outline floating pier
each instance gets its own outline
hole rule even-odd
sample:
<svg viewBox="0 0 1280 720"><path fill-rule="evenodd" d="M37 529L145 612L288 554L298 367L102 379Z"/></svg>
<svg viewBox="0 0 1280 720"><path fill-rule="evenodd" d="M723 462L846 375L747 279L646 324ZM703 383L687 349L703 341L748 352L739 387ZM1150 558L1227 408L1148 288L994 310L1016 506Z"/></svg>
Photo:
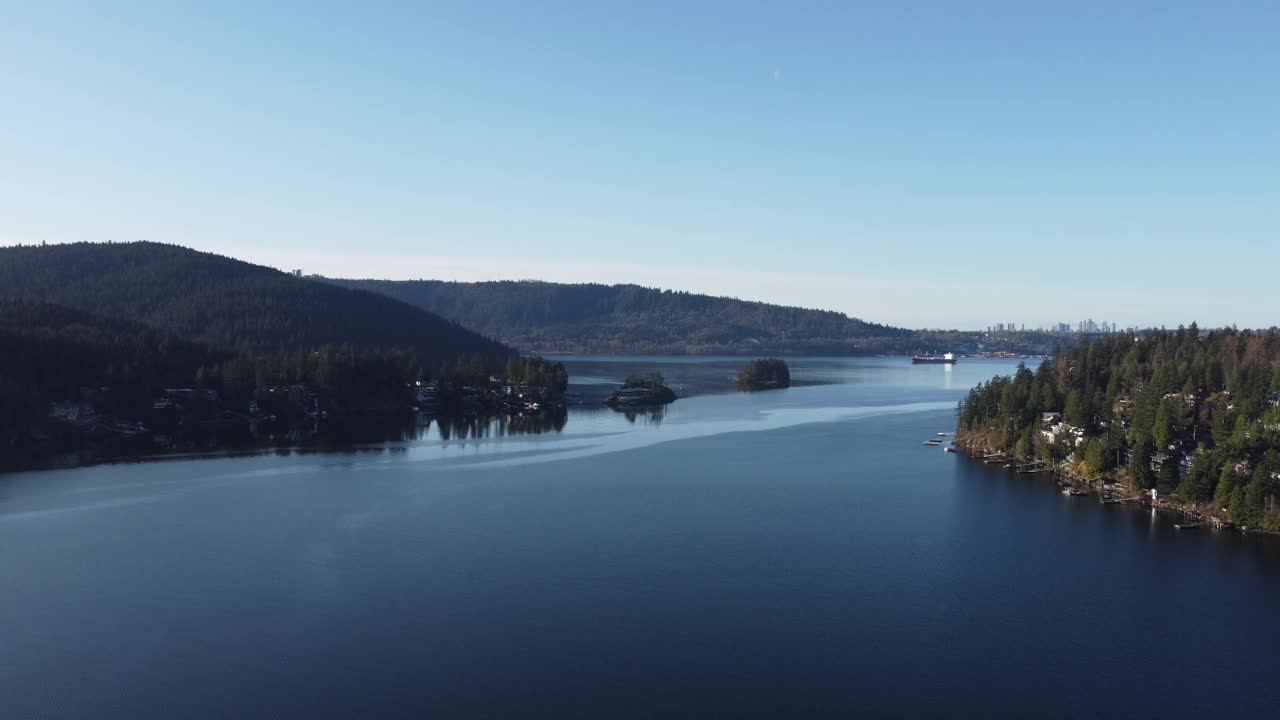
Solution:
<svg viewBox="0 0 1280 720"><path fill-rule="evenodd" d="M1015 470L1020 473L1033 473L1046 471L1048 469L1043 461L1035 461L1027 463L1018 463L1015 461L1006 465L1006 468Z"/></svg>
<svg viewBox="0 0 1280 720"><path fill-rule="evenodd" d="M1101 502L1104 504L1116 504L1139 501L1143 499L1143 496L1134 496L1130 497L1117 498L1113 497L1104 498Z"/></svg>

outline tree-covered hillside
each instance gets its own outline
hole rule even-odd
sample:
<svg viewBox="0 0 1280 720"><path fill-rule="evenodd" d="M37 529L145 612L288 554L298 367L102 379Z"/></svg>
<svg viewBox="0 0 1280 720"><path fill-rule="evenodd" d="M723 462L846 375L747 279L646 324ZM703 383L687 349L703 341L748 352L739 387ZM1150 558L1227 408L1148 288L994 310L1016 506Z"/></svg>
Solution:
<svg viewBox="0 0 1280 720"><path fill-rule="evenodd" d="M973 389L960 405L957 442L980 448L1067 463L1081 477L1116 474L1134 490L1160 488L1213 515L1221 515L1238 524L1280 530L1280 395L1273 394L1280 386L1280 331L1219 331L1202 336L1194 325L1174 332L1156 332L1137 339L1127 334L1110 335L1065 351L1033 371L1022 366L1012 377L1000 377Z"/></svg>
<svg viewBox="0 0 1280 720"><path fill-rule="evenodd" d="M415 354L330 345L275 353L228 353L142 325L36 301L0 299L0 468L59 452L103 447L126 436L143 441L147 449L166 450L175 442L207 449L220 436L251 440L250 420L262 420L266 434L293 427L303 417L347 417L372 411L400 413L423 401L415 399L420 382L428 380L442 412L463 403L463 386L488 387L493 368L477 357L446 363L440 369L422 369ZM563 399L568 377L562 364L509 355L503 379L551 406Z"/></svg>
<svg viewBox="0 0 1280 720"><path fill-rule="evenodd" d="M139 242L131 243L78 244L0 248L0 297L41 300L105 316L138 322L228 351L275 352L344 345L362 349L398 349L417 354L424 367L435 368L460 356L479 355L499 368L513 350L436 315L378 294L340 287L293 276L273 269L171 245Z"/></svg>
<svg viewBox="0 0 1280 720"><path fill-rule="evenodd" d="M27 438L35 423L46 416L50 402L79 400L82 388L93 391L109 386L111 394L97 399L103 410L135 415L161 388L188 385L202 366L217 364L224 356L204 346L134 323L111 319L41 302L0 300L0 449L14 449Z"/></svg>
<svg viewBox="0 0 1280 720"><path fill-rule="evenodd" d="M485 334L525 349L552 352L643 353L758 353L764 351L821 354L875 353L914 337L912 331L870 323L838 313L628 285L568 284L526 281L464 283L439 281L331 280L342 286L374 291L436 313Z"/></svg>

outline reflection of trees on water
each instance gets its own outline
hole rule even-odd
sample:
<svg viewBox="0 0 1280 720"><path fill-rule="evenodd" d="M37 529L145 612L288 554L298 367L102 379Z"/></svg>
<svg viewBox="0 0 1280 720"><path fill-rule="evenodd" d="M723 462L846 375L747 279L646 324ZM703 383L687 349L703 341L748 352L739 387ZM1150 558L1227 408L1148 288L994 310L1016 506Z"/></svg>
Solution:
<svg viewBox="0 0 1280 720"><path fill-rule="evenodd" d="M567 422L567 411L561 409L532 415L509 415L505 414L441 417L404 415L351 418L294 426L268 434L261 434L258 443L283 446L306 445L318 445L322 447L337 447L358 443L397 442L425 439L431 434L433 426L441 439L474 439L512 435L537 434L562 431Z"/></svg>
<svg viewBox="0 0 1280 720"><path fill-rule="evenodd" d="M575 407L573 411L577 416L604 416L622 415L628 422L635 424L638 420L646 424L651 423L655 425L660 424L668 412L668 405L617 407L613 408L601 405L591 405L583 407Z"/></svg>
<svg viewBox="0 0 1280 720"><path fill-rule="evenodd" d="M117 443L106 448L90 447L56 457L32 467L71 467L94 463L104 458L161 457L167 453L274 454L281 457L318 452L373 453L404 453L405 447L387 447L386 443L405 443L429 438L433 423L441 439L466 439L561 432L567 423L568 413L563 408L532 415L496 415L438 418L407 413L380 413L354 414L322 419L312 417L295 422L269 422L256 420L248 423L207 428L199 427L166 437L163 444L146 436L132 447Z"/></svg>
<svg viewBox="0 0 1280 720"><path fill-rule="evenodd" d="M438 418L434 419L440 439L445 440L457 439L462 440L515 435L538 434L562 431L567 423L567 411L562 410L530 415L463 416ZM420 437L425 437L431 421L422 427Z"/></svg>
<svg viewBox="0 0 1280 720"><path fill-rule="evenodd" d="M319 423L311 422L309 427L295 426L274 434L260 436L263 442L285 445L314 444L336 447L353 443L398 442L425 439L435 430L441 439L466 439L561 432L567 423L567 410L562 409L531 415L505 414L439 417L403 415L334 420Z"/></svg>
<svg viewBox="0 0 1280 720"><path fill-rule="evenodd" d="M250 443L262 447L272 447L315 446L325 448L341 448L348 445L370 443L399 442L414 439L417 435L417 422L411 413L370 413L344 416L326 419L310 418L294 422L277 422L251 421L249 428L252 439ZM224 440L218 445L229 447L234 445Z"/></svg>
<svg viewBox="0 0 1280 720"><path fill-rule="evenodd" d="M667 405L656 405L658 406L618 408L614 411L622 413L629 423L634 424L638 418L656 425L661 423L667 412Z"/></svg>

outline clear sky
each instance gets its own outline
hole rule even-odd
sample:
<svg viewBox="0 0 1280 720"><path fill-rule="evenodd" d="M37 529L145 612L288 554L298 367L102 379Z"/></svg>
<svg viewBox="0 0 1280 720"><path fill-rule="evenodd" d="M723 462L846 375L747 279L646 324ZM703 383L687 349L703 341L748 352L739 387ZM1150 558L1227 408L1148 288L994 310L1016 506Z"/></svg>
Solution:
<svg viewBox="0 0 1280 720"><path fill-rule="evenodd" d="M523 278L644 284L840 310L870 320L920 327L963 327L1092 319L1129 323L1274 325L1280 319L1280 2L756 2L285 3L0 2L0 243L150 239L181 244L282 267L340 276L466 279Z"/></svg>

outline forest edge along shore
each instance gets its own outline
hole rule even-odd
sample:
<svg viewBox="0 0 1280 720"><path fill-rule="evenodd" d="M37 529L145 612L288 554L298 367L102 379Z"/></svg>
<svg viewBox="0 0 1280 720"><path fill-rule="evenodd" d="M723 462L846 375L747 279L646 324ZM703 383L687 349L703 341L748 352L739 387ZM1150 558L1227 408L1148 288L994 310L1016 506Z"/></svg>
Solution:
<svg viewBox="0 0 1280 720"><path fill-rule="evenodd" d="M955 443L972 457L1050 470L1069 490L1101 495L1104 502L1137 502L1184 515L1190 528L1203 524L1269 533L1280 531L1280 331L1199 330L1194 324L1174 331L1154 331L1141 335L1120 334L1082 341L1032 370L1021 364L1012 376L1000 376L974 387L959 405Z"/></svg>

